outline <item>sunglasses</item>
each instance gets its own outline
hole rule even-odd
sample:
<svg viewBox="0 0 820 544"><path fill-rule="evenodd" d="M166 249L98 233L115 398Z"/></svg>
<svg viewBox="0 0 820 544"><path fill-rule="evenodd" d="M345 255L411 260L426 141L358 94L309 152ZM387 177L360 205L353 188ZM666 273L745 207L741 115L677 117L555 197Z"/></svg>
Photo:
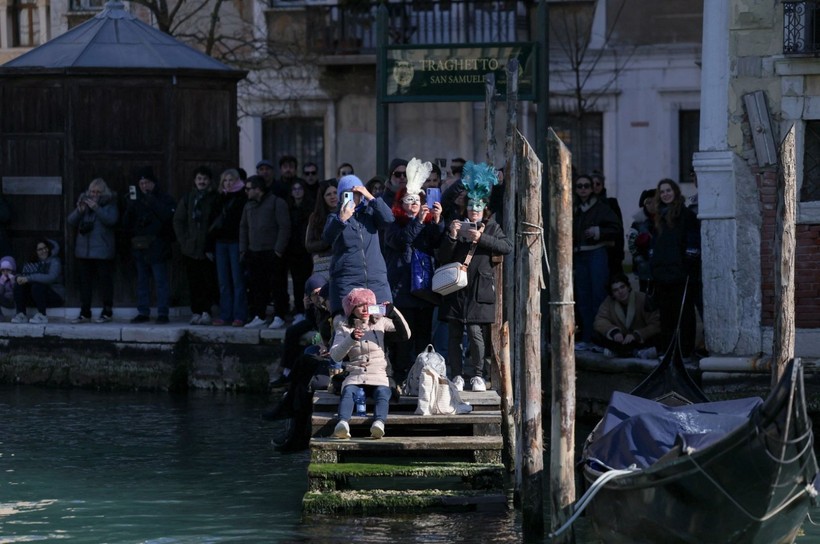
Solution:
<svg viewBox="0 0 820 544"><path fill-rule="evenodd" d="M319 174L318 173L318 171L304 171L303 174L307 176L311 176Z"/></svg>
<svg viewBox="0 0 820 544"><path fill-rule="evenodd" d="M406 178L407 176L405 171L397 171L392 173L393 177L397 177L398 178L402 177Z"/></svg>
<svg viewBox="0 0 820 544"><path fill-rule="evenodd" d="M582 184L577 184L575 185L576 189L587 189L591 188L591 184L587 183L580 183Z"/></svg>

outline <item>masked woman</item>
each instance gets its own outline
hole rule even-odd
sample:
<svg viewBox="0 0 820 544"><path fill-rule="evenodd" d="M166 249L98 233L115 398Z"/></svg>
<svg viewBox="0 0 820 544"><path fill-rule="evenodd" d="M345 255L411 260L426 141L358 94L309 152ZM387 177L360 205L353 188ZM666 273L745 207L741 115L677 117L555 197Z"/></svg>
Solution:
<svg viewBox="0 0 820 544"><path fill-rule="evenodd" d="M442 265L454 262L464 263L473 245L476 245L467 270L468 280L467 286L444 297L440 307L439 319L449 323L448 362L454 383L459 390L463 390L465 378L470 380L472 391L486 391L484 376L489 371L493 349L491 344L490 325L495 322L496 293L495 289L496 277L492 261L493 255L507 255L512 249L512 245L492 216L487 206L492 186L497 183L496 171L486 163L475 164L468 160L463 169L462 181L467 189L466 210L462 220L453 220L446 229L447 235L442 238L438 256ZM462 365L461 346L465 326L467 331L469 350L468 365Z"/></svg>

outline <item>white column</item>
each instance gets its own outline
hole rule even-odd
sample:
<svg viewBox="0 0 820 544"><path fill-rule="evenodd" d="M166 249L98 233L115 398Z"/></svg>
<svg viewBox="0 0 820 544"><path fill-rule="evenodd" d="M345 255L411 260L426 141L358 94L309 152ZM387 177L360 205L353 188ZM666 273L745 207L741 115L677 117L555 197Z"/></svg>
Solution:
<svg viewBox="0 0 820 544"><path fill-rule="evenodd" d="M38 45L41 45L45 43L49 40L50 33L50 29L48 13L48 0L38 0L37 5L37 13L39 28L39 38Z"/></svg>
<svg viewBox="0 0 820 544"><path fill-rule="evenodd" d="M728 148L730 79L729 74L729 23L731 2L704 1L700 137L700 151L694 155L693 164L698 177L699 216L701 223L703 268L704 326L707 348L712 354L741 356L757 353L761 350L760 237L760 222L755 178L745 161Z"/></svg>
<svg viewBox="0 0 820 544"><path fill-rule="evenodd" d="M239 139L239 165L246 170L249 176L256 174L255 164L262 159L262 117L246 115L241 117L238 123L240 128Z"/></svg>
<svg viewBox="0 0 820 544"><path fill-rule="evenodd" d="M0 48L5 49L9 49L12 43L11 36L11 27L8 18L8 0L0 0Z"/></svg>

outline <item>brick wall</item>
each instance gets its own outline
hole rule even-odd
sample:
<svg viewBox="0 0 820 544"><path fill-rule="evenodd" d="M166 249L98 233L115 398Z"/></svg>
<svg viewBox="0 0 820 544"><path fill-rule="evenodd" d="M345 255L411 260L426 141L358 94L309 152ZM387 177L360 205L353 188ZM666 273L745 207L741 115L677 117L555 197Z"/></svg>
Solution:
<svg viewBox="0 0 820 544"><path fill-rule="evenodd" d="M796 229L795 298L795 320L797 328L820 328L820 271L820 225L799 224ZM771 327L774 323L774 299L775 295L774 276L776 254L775 250L777 193L777 173L772 171L759 171L756 175L761 203L761 211L763 215L761 238L762 314L761 325Z"/></svg>

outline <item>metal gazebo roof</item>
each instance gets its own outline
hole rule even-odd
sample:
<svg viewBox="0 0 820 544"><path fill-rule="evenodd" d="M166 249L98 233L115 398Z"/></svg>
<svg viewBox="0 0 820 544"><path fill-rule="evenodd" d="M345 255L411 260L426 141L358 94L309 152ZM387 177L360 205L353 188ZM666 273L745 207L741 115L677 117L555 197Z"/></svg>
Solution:
<svg viewBox="0 0 820 544"><path fill-rule="evenodd" d="M144 70L201 70L231 72L240 72L146 24L125 10L123 3L117 0L111 0L106 3L104 10L91 19L38 47L3 65L3 68L38 68L42 69L93 68L128 68Z"/></svg>

